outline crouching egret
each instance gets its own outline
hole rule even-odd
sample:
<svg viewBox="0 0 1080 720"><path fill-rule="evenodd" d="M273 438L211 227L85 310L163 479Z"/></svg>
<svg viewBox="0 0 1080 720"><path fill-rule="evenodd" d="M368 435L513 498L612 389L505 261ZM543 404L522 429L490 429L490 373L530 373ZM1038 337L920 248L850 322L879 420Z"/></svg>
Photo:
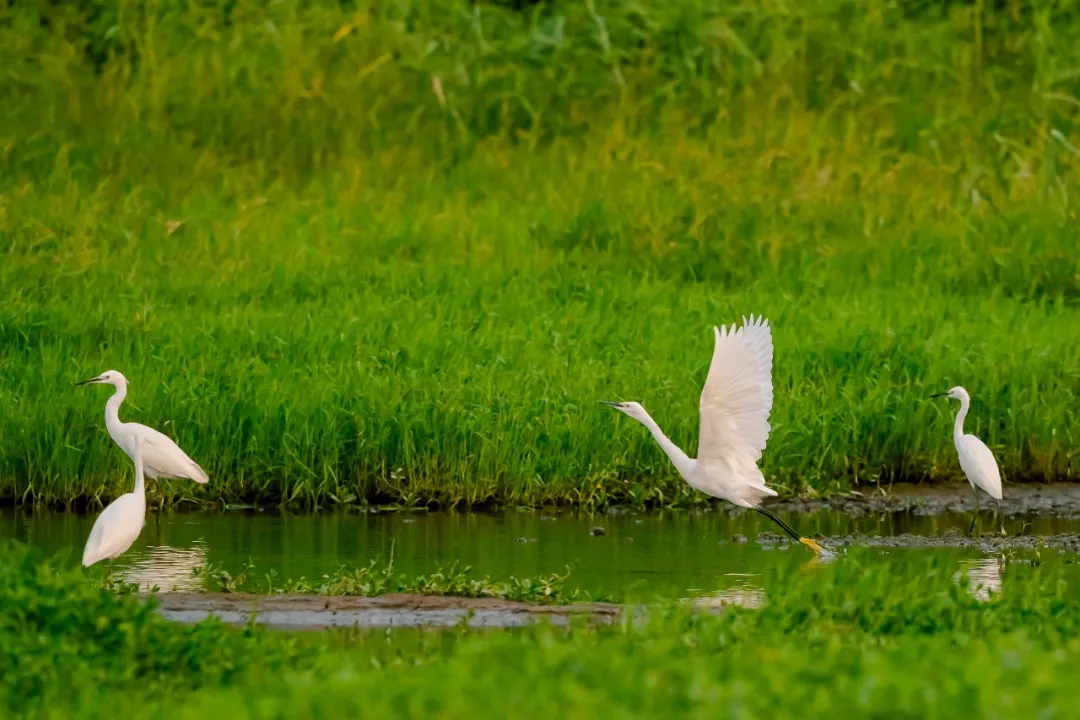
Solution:
<svg viewBox="0 0 1080 720"><path fill-rule="evenodd" d="M970 396L962 386L957 386L944 393L934 394L931 398L944 397L959 400L960 409L955 418L953 435L960 465L972 487L976 505L976 511L969 529L969 535L972 533L979 510L979 502L978 489L982 489L996 501L998 517L1000 521L1000 501L1002 497L1002 488L999 467L991 450L977 436L963 433L963 424L970 407ZM1000 531L1005 534L1003 523Z"/></svg>
<svg viewBox="0 0 1080 720"><path fill-rule="evenodd" d="M140 534L145 522L146 503L144 481L144 467L141 455L142 441L137 436L134 441L135 487L132 493L123 494L107 506L97 519L94 524L84 550L82 561L83 566L90 566L101 560L114 558L127 551Z"/></svg>
<svg viewBox="0 0 1080 720"><path fill-rule="evenodd" d="M751 317L749 323L744 316L742 328L714 327L715 345L709 372L700 399L700 422L698 458L690 458L668 438L641 405L635 402L601 402L622 412L645 425L684 479L696 490L758 512L772 520L794 539L820 554L823 548L813 539L802 536L774 514L761 506L762 499L778 494L767 486L757 463L767 442L770 430L768 420L773 398L771 375L773 352L771 332L767 319Z"/></svg>
<svg viewBox="0 0 1080 720"><path fill-rule="evenodd" d="M107 402L105 416L107 429L112 439L134 462L137 441L141 439L144 473L151 478L179 479L186 478L201 484L208 482L208 477L205 471L188 456L172 439L150 427L137 423L124 423L119 420L118 411L127 394L127 379L118 371L110 370L97 377L77 383L77 385L96 384L112 384L116 390Z"/></svg>

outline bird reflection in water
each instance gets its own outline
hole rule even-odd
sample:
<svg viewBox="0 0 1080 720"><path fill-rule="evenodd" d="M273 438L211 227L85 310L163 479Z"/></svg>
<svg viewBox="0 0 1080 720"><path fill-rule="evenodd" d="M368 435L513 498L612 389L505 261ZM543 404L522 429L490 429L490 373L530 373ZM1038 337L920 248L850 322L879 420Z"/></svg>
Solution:
<svg viewBox="0 0 1080 720"><path fill-rule="evenodd" d="M989 601L991 593L1000 594L1002 587L1002 569L999 559L995 557L962 561L962 570L953 575L956 582L960 582L962 575L966 571L968 579L968 589L980 601Z"/></svg>
<svg viewBox="0 0 1080 720"><path fill-rule="evenodd" d="M148 546L129 567L117 570L118 579L125 583L137 583L141 591L149 591L156 587L161 591L200 591L202 587L201 579L193 575L194 568L207 565L207 549L204 543L196 541L191 547L179 548L167 546Z"/></svg>
<svg viewBox="0 0 1080 720"><path fill-rule="evenodd" d="M737 585L693 598L690 602L697 608L717 610L732 606L736 606L751 609L758 609L764 605L766 598L765 592L762 588L746 582Z"/></svg>

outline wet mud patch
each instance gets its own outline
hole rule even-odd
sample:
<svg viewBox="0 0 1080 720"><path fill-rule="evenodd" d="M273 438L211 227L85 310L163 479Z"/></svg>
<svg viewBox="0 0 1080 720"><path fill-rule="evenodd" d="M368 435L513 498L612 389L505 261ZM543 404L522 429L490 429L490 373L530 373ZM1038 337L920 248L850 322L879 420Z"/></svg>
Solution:
<svg viewBox="0 0 1080 720"><path fill-rule="evenodd" d="M808 498L779 500L766 503L770 509L801 513L835 511L856 518L870 514L905 513L926 516L975 511L975 497L970 486L966 484L951 484L946 486L895 486L890 489L870 488L840 496L820 499ZM1073 519L1080 518L1080 483L1044 485L1006 483L1000 503L1002 514L1008 516L1031 515L1035 516L1048 515ZM995 502L980 492L979 504L983 511L995 509Z"/></svg>
<svg viewBox="0 0 1080 720"><path fill-rule="evenodd" d="M452 627L464 621L469 627L520 627L544 619L556 625L565 625L573 617L584 617L597 622L611 622L620 615L621 606L609 603L580 603L568 605L539 605L498 599L404 594L392 594L374 597L286 595L159 593L157 611L169 620L192 624L213 615L231 624L246 624L254 616L255 622L282 629L319 629L341 627Z"/></svg>
<svg viewBox="0 0 1080 720"><path fill-rule="evenodd" d="M852 546L865 547L931 549L936 548L963 548L976 549L988 553L1002 553L1010 551L1032 551L1053 550L1062 553L1080 554L1080 535L1074 534L1048 535L1029 535L1005 536L986 533L972 537L952 530L939 536L928 536L905 533L890 536L878 535L849 535L841 537L825 538L822 542L833 550Z"/></svg>

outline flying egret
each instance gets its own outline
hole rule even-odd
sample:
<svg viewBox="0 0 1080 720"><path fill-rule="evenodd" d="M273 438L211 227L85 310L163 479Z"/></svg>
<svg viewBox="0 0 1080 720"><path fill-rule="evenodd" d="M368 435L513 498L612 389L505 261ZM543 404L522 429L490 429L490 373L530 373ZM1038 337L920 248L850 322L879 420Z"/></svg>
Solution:
<svg viewBox="0 0 1080 720"><path fill-rule="evenodd" d="M127 379L118 371L110 370L97 377L77 383L78 385L95 384L111 384L117 389L107 402L105 416L107 429L112 439L134 462L137 441L141 439L145 475L156 480L160 478L175 479L187 478L201 484L208 482L208 477L205 471L197 464L169 437L147 426L137 423L124 423L119 420L118 410L127 394Z"/></svg>
<svg viewBox="0 0 1080 720"><path fill-rule="evenodd" d="M82 564L88 567L103 559L112 559L127 551L140 534L145 522L146 505L142 451L143 441L137 436L134 441L135 487L133 492L122 495L108 505L95 521L83 553Z"/></svg>
<svg viewBox="0 0 1080 720"><path fill-rule="evenodd" d="M1000 501L1002 497L1002 488L999 467L991 450L977 436L963 433L963 423L970 407L970 396L962 386L957 386L944 393L933 394L931 398L944 397L959 400L960 409L955 418L953 435L960 465L972 487L976 505L976 510L968 533L972 534L979 509L978 489L982 489L996 501L1000 520ZM1003 523L1001 534L1005 534Z"/></svg>
<svg viewBox="0 0 1080 720"><path fill-rule="evenodd" d="M700 399L700 424L698 458L690 458L668 438L641 405L635 402L601 402L617 409L645 425L675 466L682 478L697 490L744 508L755 510L779 525L789 536L820 554L823 548L813 539L802 536L774 514L761 506L762 499L778 494L768 486L756 462L760 459L771 429L768 422L773 396L771 377L773 350L770 328L766 319L751 317L749 323L744 316L742 328L715 328L715 346L709 371Z"/></svg>

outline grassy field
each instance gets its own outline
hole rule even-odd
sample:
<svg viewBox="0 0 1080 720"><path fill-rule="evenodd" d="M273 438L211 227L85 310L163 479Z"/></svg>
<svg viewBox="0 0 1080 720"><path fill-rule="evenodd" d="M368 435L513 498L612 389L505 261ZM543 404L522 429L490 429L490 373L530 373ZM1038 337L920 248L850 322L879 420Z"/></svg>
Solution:
<svg viewBox="0 0 1080 720"><path fill-rule="evenodd" d="M1017 579L987 601L979 601L954 580L952 568L929 561L888 568L854 558L783 578L786 592L772 594L761 610L732 609L723 616L696 614L687 607L668 603L653 610L648 619L605 627L578 626L566 632L542 626L516 631L289 633L230 628L211 621L187 627L168 623L133 595L117 594L20 546L6 543L0 551L0 669L4 674L0 703L12 717L115 717L117 713L139 717L246 717L317 716L345 712L402 717L475 717L477 712L515 718L542 712L572 717L670 717L673 712L746 717L835 717L840 711L865 716L953 717L970 714L1003 718L1066 715L1079 698L1074 669L1080 655L1077 594L1051 568L1014 565L1005 570Z"/></svg>
<svg viewBox="0 0 1080 720"><path fill-rule="evenodd" d="M122 416L170 433L211 474L211 484L168 483L167 501L281 503L302 506L372 502L418 505L685 503L696 501L642 428L594 401L639 399L684 450L695 452L697 399L711 352L711 326L761 312L774 324L776 401L763 471L782 493L840 491L859 484L958 478L950 430L954 407L926 396L963 383L975 397L968 427L995 449L1007 481L1075 480L1080 442L1080 254L1076 247L1080 25L1076 2L934 4L641 2L554 3L522 10L441 0L309 7L302 2L141 3L121 1L0 9L0 497L9 502L96 504L130 487L131 465L103 431L104 388L72 388L72 382L117 368L132 382Z"/></svg>

